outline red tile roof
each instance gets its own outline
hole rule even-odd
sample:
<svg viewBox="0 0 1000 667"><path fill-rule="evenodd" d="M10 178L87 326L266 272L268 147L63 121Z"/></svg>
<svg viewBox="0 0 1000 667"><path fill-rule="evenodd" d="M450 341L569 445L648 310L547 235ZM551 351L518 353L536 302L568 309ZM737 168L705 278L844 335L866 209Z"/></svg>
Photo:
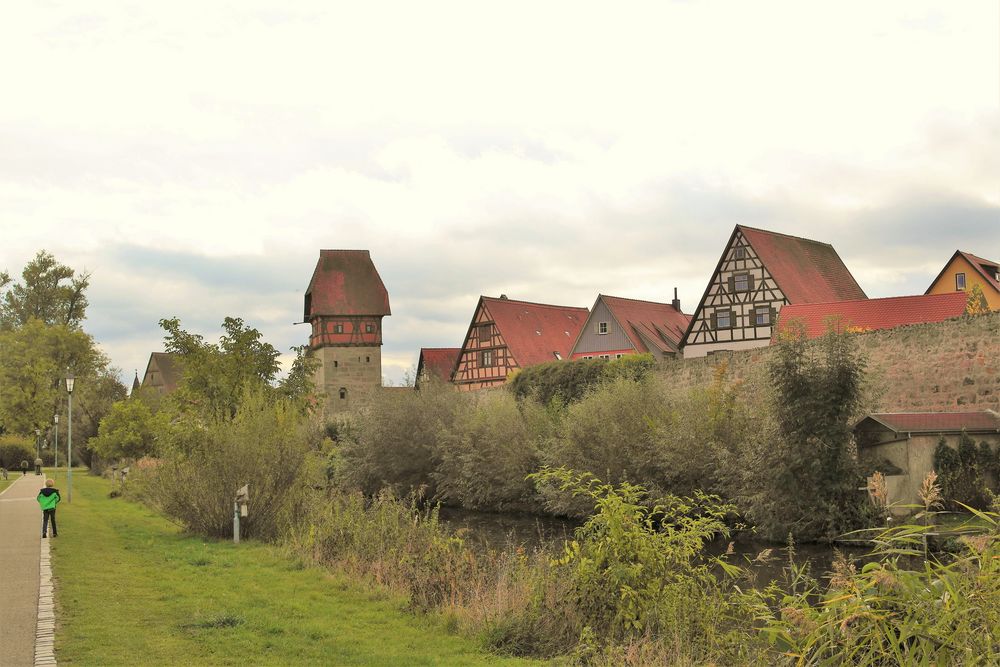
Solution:
<svg viewBox="0 0 1000 667"><path fill-rule="evenodd" d="M926 433L959 432L963 429L972 432L1000 431L1000 414L989 410L985 411L960 413L956 412L930 413L880 413L872 414L859 422L856 428L871 420L897 433Z"/></svg>
<svg viewBox="0 0 1000 667"><path fill-rule="evenodd" d="M557 360L556 353L563 359L568 359L579 332L586 322L589 312L587 308L552 305L483 296L482 301L518 365L523 368L540 363Z"/></svg>
<svg viewBox="0 0 1000 667"><path fill-rule="evenodd" d="M1000 282L997 278L997 273L1000 269L1000 265L996 262L982 258L968 252L957 250L945 265L929 286L925 294L929 292L952 263L956 257L961 256L977 271L987 284L991 286L998 292L1000 292ZM988 267L992 271L987 271Z"/></svg>
<svg viewBox="0 0 1000 667"><path fill-rule="evenodd" d="M383 316L391 314L387 291L372 261L368 250L321 250L319 259L305 294L304 321L319 316L357 315Z"/></svg>
<svg viewBox="0 0 1000 667"><path fill-rule="evenodd" d="M691 316L678 311L670 304L631 299L604 295L599 295L599 299L603 301L623 329L638 352L649 352L647 342L662 352L676 353L679 345L690 322Z"/></svg>
<svg viewBox="0 0 1000 667"><path fill-rule="evenodd" d="M452 373L461 354L461 348L421 348L417 368L417 380L419 384L419 378L424 374L446 382L450 381Z"/></svg>
<svg viewBox="0 0 1000 667"><path fill-rule="evenodd" d="M830 323L836 324L840 330L851 328L866 330L886 329L913 324L942 321L964 315L967 295L963 292L952 292L944 294L908 296L808 304L792 304L782 307L778 317L778 331L785 331L792 321L804 323L806 338L814 338L825 334Z"/></svg>
<svg viewBox="0 0 1000 667"><path fill-rule="evenodd" d="M830 244L739 225L738 227L790 303L816 303L865 299L865 294L834 249Z"/></svg>

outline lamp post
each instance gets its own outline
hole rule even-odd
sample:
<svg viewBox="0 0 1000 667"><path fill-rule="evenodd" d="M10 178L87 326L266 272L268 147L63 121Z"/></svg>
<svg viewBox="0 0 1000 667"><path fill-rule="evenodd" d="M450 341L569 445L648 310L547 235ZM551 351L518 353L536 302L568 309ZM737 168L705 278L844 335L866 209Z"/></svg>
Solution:
<svg viewBox="0 0 1000 667"><path fill-rule="evenodd" d="M67 472L67 501L71 503L72 495L72 396L75 380L73 373L69 371L65 379L68 396L68 449Z"/></svg>
<svg viewBox="0 0 1000 667"><path fill-rule="evenodd" d="M41 439L41 430L38 428L35 429L36 437L36 458L40 458L40 451L41 447L40 443Z"/></svg>
<svg viewBox="0 0 1000 667"><path fill-rule="evenodd" d="M58 469L58 434L59 414L55 413L53 418L54 422L54 468Z"/></svg>

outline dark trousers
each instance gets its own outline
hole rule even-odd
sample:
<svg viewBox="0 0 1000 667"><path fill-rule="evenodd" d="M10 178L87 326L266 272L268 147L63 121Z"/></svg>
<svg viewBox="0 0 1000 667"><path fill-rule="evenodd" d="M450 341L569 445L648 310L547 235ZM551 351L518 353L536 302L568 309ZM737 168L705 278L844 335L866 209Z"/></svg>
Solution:
<svg viewBox="0 0 1000 667"><path fill-rule="evenodd" d="M56 509L47 509L43 511L42 537L47 537L47 527L50 520L51 520L51 526L53 537L57 537L56 514Z"/></svg>

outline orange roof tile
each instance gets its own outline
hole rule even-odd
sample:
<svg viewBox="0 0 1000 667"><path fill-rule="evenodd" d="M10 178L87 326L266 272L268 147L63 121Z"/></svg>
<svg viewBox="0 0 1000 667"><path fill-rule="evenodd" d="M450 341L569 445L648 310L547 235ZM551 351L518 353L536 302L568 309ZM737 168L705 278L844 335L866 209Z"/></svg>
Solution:
<svg viewBox="0 0 1000 667"><path fill-rule="evenodd" d="M807 338L814 338L825 334L832 319L843 329L878 330L913 324L942 321L960 316L965 312L966 296L965 292L952 292L944 294L907 296L824 303L791 304L784 306L779 313L777 330L785 331L793 320L804 324Z"/></svg>
<svg viewBox="0 0 1000 667"><path fill-rule="evenodd" d="M836 301L866 299L865 294L834 249L830 244L755 228L737 225L747 240L790 303L818 303Z"/></svg>
<svg viewBox="0 0 1000 667"><path fill-rule="evenodd" d="M518 365L523 368L540 363L569 358L574 343L589 314L588 308L560 306L484 296L482 301Z"/></svg>
<svg viewBox="0 0 1000 667"><path fill-rule="evenodd" d="M436 378L446 382L450 381L452 373L461 354L461 348L421 348L417 368L417 381L425 373L430 377Z"/></svg>

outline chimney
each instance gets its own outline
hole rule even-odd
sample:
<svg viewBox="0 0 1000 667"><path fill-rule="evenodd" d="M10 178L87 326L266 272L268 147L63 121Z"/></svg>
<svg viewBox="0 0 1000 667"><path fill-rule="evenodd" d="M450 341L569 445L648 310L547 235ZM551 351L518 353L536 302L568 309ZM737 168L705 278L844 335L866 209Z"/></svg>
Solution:
<svg viewBox="0 0 1000 667"><path fill-rule="evenodd" d="M674 309L681 313L680 302L678 296L678 291L676 287L674 289L674 297L671 303Z"/></svg>

